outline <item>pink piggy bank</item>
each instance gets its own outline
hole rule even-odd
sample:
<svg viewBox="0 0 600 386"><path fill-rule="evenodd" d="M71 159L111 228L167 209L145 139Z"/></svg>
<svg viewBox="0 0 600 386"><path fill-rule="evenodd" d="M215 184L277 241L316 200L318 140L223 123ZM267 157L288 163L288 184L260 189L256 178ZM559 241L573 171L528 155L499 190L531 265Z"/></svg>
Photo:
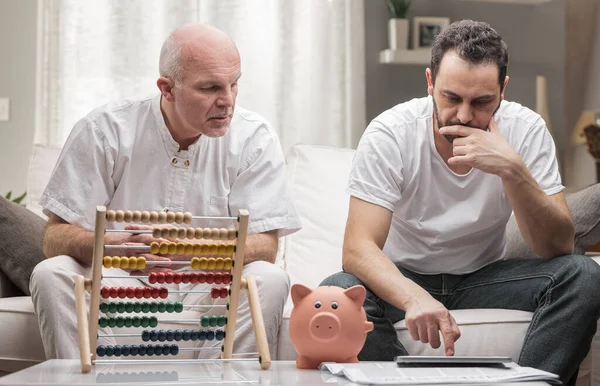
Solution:
<svg viewBox="0 0 600 386"><path fill-rule="evenodd" d="M365 343L367 332L373 330L373 323L366 320L366 314L362 306L366 296L365 287L358 285L347 289L331 286L318 287L313 290L300 284L294 284L291 289L291 295L294 306L290 318L290 334L291 342L299 355L296 362L299 369L316 369L323 362L358 363L357 355Z"/></svg>

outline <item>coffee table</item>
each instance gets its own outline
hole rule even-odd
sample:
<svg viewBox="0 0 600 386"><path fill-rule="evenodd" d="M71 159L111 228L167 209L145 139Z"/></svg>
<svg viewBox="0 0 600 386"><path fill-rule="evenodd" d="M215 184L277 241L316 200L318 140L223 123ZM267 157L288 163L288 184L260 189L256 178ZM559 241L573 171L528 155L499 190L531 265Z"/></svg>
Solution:
<svg viewBox="0 0 600 386"><path fill-rule="evenodd" d="M81 374L79 360L50 360L18 372L0 378L0 385L128 385L139 384L166 385L191 385L204 384L235 385L255 384L260 385L346 385L350 383L346 380L317 370L297 370L294 361L273 361L270 370L262 371L257 361L232 362L228 363L218 362L209 362L189 364L163 363L138 365L118 364L96 364L89 374ZM522 383L505 383L500 385L523 385L536 386L549 385L544 382Z"/></svg>

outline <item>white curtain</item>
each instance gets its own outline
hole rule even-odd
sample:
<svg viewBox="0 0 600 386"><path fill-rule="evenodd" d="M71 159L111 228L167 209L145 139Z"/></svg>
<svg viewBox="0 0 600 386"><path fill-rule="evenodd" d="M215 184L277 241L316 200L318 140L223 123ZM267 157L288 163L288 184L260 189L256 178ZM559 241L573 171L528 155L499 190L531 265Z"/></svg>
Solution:
<svg viewBox="0 0 600 386"><path fill-rule="evenodd" d="M216 26L230 35L238 46L242 59L242 75L238 104L257 112L269 120L279 134L284 150L297 143L355 147L365 127L364 21L362 0L105 0L95 2L75 0L41 0L40 33L39 94L35 143L61 146L76 121L94 108L111 100L140 96L158 92L155 83L158 73L158 60L161 44L171 30L186 22L199 21Z"/></svg>

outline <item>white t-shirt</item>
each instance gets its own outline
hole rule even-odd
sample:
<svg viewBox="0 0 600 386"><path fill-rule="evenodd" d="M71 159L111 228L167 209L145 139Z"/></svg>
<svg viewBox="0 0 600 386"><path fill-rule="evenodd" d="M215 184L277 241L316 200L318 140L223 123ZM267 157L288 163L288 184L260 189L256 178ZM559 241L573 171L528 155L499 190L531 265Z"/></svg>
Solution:
<svg viewBox="0 0 600 386"><path fill-rule="evenodd" d="M412 271L425 274L437 274L441 273L462 274L471 272L502 258L505 245L505 227L512 210L500 177L474 169L462 176L451 171L437 151L434 142L432 110L433 106L431 96L400 104L376 117L369 125L361 139L354 158L347 191L353 196L393 211L391 226L384 250L391 260ZM556 160L554 143L541 116L514 102L503 101L495 117L501 132L511 147L517 151L540 186L549 196L563 190Z"/></svg>
<svg viewBox="0 0 600 386"><path fill-rule="evenodd" d="M41 199L41 205L70 223L92 231L96 205L104 205L109 209L161 211L184 211L201 216L237 216L237 209L248 209L250 216L249 233L257 233L279 229L280 236L294 232L301 227L299 218L287 192L285 162L277 136L267 121L257 114L237 106L227 134L218 138L202 136L186 150L180 150L165 124L160 109L160 95L146 99L108 104L93 111L76 124L69 136ZM228 227L223 221L208 220L193 221L193 227ZM123 223L111 223L110 226L122 228Z"/></svg>

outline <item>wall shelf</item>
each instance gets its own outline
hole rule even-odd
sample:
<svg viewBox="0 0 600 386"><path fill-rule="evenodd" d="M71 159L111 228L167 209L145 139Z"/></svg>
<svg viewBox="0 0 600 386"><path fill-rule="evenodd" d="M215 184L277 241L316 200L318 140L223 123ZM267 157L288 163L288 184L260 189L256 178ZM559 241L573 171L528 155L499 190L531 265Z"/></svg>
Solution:
<svg viewBox="0 0 600 386"><path fill-rule="evenodd" d="M427 65L430 63L431 55L431 49L404 50L395 50L387 49L379 52L379 63L396 64L419 65Z"/></svg>

